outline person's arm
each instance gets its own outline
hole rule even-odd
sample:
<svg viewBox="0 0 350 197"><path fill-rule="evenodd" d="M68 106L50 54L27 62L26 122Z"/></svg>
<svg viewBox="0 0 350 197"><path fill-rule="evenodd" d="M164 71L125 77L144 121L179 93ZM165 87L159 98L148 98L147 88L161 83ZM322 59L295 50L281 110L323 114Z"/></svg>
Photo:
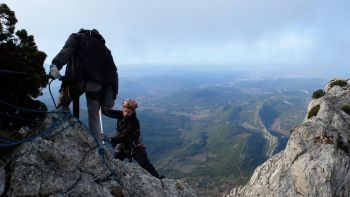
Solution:
<svg viewBox="0 0 350 197"><path fill-rule="evenodd" d="M108 117L118 119L122 119L123 115L123 112L119 110L114 110L109 108L105 108L103 109L102 110L102 114Z"/></svg>
<svg viewBox="0 0 350 197"><path fill-rule="evenodd" d="M55 57L52 61L52 64L58 66L56 67L60 70L69 60L75 52L76 49L78 45L78 35L76 34L71 34L67 40L65 44L61 50Z"/></svg>

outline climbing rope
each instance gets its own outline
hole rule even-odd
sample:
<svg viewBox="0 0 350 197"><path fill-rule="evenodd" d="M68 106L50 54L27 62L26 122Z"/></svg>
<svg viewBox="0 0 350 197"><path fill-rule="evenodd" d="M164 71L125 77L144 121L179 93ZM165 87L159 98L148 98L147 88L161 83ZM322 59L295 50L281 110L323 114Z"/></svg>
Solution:
<svg viewBox="0 0 350 197"><path fill-rule="evenodd" d="M58 197L62 197L67 196L77 190L81 187L85 186L99 179L100 178L101 178L109 174L109 172L108 172L104 171L106 172L100 173L102 174L93 179L89 181L88 181L85 183L80 184L73 189L65 193Z"/></svg>
<svg viewBox="0 0 350 197"><path fill-rule="evenodd" d="M0 73L12 74L23 75L28 75L28 73L26 72L14 71L8 70L0 69Z"/></svg>
<svg viewBox="0 0 350 197"><path fill-rule="evenodd" d="M127 99L125 99L119 96L117 98L123 101Z"/></svg>
<svg viewBox="0 0 350 197"><path fill-rule="evenodd" d="M20 120L26 122L32 122L30 120L23 118L19 116L14 115L1 112L0 111L0 116L2 116L14 119Z"/></svg>
<svg viewBox="0 0 350 197"><path fill-rule="evenodd" d="M64 131L73 125L70 124L54 134L49 136L59 125L58 123L62 115L69 114L63 120L63 121L75 116L73 116L70 111L66 111L62 108L61 110L48 112L43 110L37 110L20 107L2 100L0 100L0 104L1 103L21 111L33 112L38 113L58 113L58 119L44 131L40 132L36 135L20 140L14 140L3 137L0 136L0 147L10 147L33 141L39 137L52 137ZM98 152L105 167L107 168L108 172L105 172L93 179L85 183L79 185L61 196L66 196L75 191L80 187L84 185L88 184L110 173L114 178L117 183L122 187L123 186L120 180L116 175L115 171L112 168L108 163L106 157L106 153L105 149L101 146L97 137L83 122L78 119L76 119L79 124L83 126L87 130L88 130L92 137L93 137L98 148ZM51 89L50 87L53 80L49 81L49 90L52 100L56 108L56 104L52 95ZM20 118L13 115L3 113L0 115L5 115L9 117L16 118ZM119 97L118 98L125 100L123 98ZM20 74L25 74L24 72Z"/></svg>
<svg viewBox="0 0 350 197"><path fill-rule="evenodd" d="M20 111L24 111L38 113L59 113L57 112L48 112L45 110L40 110L30 109L22 107L20 107L15 105L2 100L0 100L0 104L1 103L8 106L16 109Z"/></svg>
<svg viewBox="0 0 350 197"><path fill-rule="evenodd" d="M104 165L110 172L113 176L116 182L123 187L121 182L120 179L118 179L115 172L108 163L106 159L106 154L105 150L101 145L99 142L99 140L95 134L81 121L77 119L78 123L84 127L85 129L89 131L90 135L94 138L95 142L96 143L98 148L98 152L100 155L102 159L102 161Z"/></svg>
<svg viewBox="0 0 350 197"><path fill-rule="evenodd" d="M104 148L102 147L101 146L100 141L98 138L81 120L77 119L75 120L86 129L94 139L96 144L98 148L98 152L101 157L101 159L104 165L108 170L114 178L117 183L122 187L123 187L122 182L117 177L115 172L112 168L108 163L106 157L106 153ZM54 101L54 97L53 99L52 93L50 89L51 82L54 80L51 80L49 84L49 90L50 94L56 108L56 104ZM119 98L123 99L124 98L118 97ZM75 191L74 189L72 192ZM72 113L71 116L73 116ZM70 191L69 193L71 193Z"/></svg>
<svg viewBox="0 0 350 197"><path fill-rule="evenodd" d="M59 126L57 123L59 122L57 121L55 121L51 126L50 124L49 128L42 132L39 132L37 135L31 136L27 138L22 139L17 141L13 140L3 137L0 138L1 139L7 143L5 144L0 144L0 147L9 147L18 145L22 144L26 142L30 142L35 140L36 138L41 137L47 136L52 132L56 129L55 128ZM59 113L59 115L58 120L60 117L63 113ZM65 120L71 117L72 116L67 116L65 119ZM65 128L64 129L64 130L68 128L69 127Z"/></svg>
<svg viewBox="0 0 350 197"><path fill-rule="evenodd" d="M49 92L55 107L56 110L57 106L51 91L51 83L55 80L51 79L51 81L49 83Z"/></svg>
<svg viewBox="0 0 350 197"><path fill-rule="evenodd" d="M6 143L14 143L17 141L15 141L11 139L10 139L0 136L0 141L2 141Z"/></svg>

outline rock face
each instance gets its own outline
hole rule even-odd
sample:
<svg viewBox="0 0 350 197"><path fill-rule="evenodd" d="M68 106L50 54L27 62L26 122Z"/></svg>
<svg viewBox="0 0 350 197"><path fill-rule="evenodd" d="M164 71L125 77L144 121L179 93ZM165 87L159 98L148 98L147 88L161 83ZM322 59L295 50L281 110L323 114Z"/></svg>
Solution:
<svg viewBox="0 0 350 197"><path fill-rule="evenodd" d="M293 129L289 140L285 150L274 156L256 169L249 182L245 186L233 189L223 196L225 197L244 196L290 196L341 197L346 197L350 196L350 116L341 109L350 104L350 87L348 83L342 87L338 85L331 87L332 80L325 88L325 95L320 98L311 100L307 111L314 110L314 116L308 118L308 114L303 123L299 126Z"/></svg>
<svg viewBox="0 0 350 197"><path fill-rule="evenodd" d="M157 197L166 196L196 196L195 192L185 183L181 181L168 179L159 180L151 175L136 164L124 162L114 159L110 151L105 151L104 155L96 145L94 139L82 125L74 118L61 112L49 114L38 131L43 131L42 136L37 138L33 141L23 144L12 153L6 156L5 162L0 161L0 195L5 196L116 196L153 196Z"/></svg>

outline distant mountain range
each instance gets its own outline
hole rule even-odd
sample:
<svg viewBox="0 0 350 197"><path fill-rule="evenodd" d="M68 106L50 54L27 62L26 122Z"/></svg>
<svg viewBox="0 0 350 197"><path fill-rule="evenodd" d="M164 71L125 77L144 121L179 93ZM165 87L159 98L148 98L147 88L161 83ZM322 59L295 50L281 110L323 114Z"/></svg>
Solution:
<svg viewBox="0 0 350 197"><path fill-rule="evenodd" d="M141 123L142 135L150 157L160 171L168 177L186 179L203 196L217 195L223 192L226 188L245 183L250 177L255 168L271 156L284 149L291 129L302 121L305 116L307 103L310 101L312 92L324 84L326 80L311 78L260 78L250 77L243 73L215 75L207 72L197 72L193 73L173 73L126 77L120 76L120 97L125 98L133 97L141 104L137 112ZM104 118L104 129L108 135L113 135L115 130L115 120ZM84 99L81 99L81 119L86 121L86 116ZM117 101L118 109L122 103L121 98Z"/></svg>

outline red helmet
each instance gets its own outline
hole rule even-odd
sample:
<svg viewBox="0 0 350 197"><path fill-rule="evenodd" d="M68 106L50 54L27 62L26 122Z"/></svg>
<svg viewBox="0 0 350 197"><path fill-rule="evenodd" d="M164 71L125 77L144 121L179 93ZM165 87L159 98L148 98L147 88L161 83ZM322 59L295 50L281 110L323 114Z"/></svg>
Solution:
<svg viewBox="0 0 350 197"><path fill-rule="evenodd" d="M138 106L137 102L135 100L131 99L126 99L125 101L124 99L123 106L124 107L131 108L131 109L135 110Z"/></svg>

